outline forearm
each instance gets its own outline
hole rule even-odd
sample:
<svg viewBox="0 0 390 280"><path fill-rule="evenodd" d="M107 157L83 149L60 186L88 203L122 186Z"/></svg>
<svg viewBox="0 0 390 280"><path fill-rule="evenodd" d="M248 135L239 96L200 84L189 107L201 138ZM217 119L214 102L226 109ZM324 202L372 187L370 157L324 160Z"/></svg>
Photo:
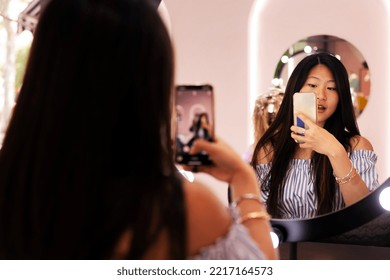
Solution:
<svg viewBox="0 0 390 280"><path fill-rule="evenodd" d="M232 178L231 182L230 182L232 198L233 201L237 200L238 198L244 194L250 193L258 195L260 195L260 190L254 170L247 164L243 164L239 171L238 169Z"/></svg>
<svg viewBox="0 0 390 280"><path fill-rule="evenodd" d="M349 158L347 153L341 144L337 148L332 150L328 157L332 166L334 176L340 178L345 178L345 180L341 180L339 184L340 188L344 201L347 206L352 204L358 201L368 194L369 190L364 182L353 165Z"/></svg>
<svg viewBox="0 0 390 280"><path fill-rule="evenodd" d="M243 217L248 214L255 213L264 213L264 218L255 218L242 221L242 224L247 227L252 237L264 253L268 259L276 259L279 257L277 251L273 248L270 235L271 227L267 218L266 209L261 200L260 192L255 173L249 165L244 168L235 174L230 184L231 189L232 199L234 202L238 202L237 206L240 210L240 216ZM253 197L257 196L258 199L244 199L242 198L249 194L253 194Z"/></svg>

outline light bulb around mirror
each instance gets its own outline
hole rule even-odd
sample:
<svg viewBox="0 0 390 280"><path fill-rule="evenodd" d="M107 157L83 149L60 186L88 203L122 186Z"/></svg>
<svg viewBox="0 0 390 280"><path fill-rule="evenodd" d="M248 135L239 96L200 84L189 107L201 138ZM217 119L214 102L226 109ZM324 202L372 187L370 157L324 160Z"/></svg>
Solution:
<svg viewBox="0 0 390 280"><path fill-rule="evenodd" d="M270 233L273 246L275 249L279 247L280 241L278 236L275 232L271 231Z"/></svg>
<svg viewBox="0 0 390 280"><path fill-rule="evenodd" d="M289 57L285 55L284 54L281 58L281 62L285 64L286 63L289 61Z"/></svg>
<svg viewBox="0 0 390 280"><path fill-rule="evenodd" d="M281 230L277 227L272 227L272 231L270 233L271 238L273 245L273 246L275 249L279 247L279 246L284 240L285 239L283 234Z"/></svg>
<svg viewBox="0 0 390 280"><path fill-rule="evenodd" d="M390 211L390 187L386 187L386 188L382 190L379 196L379 202L380 204L385 210Z"/></svg>
<svg viewBox="0 0 390 280"><path fill-rule="evenodd" d="M308 54L310 54L313 50L314 49L310 46L308 45L304 47L304 52Z"/></svg>

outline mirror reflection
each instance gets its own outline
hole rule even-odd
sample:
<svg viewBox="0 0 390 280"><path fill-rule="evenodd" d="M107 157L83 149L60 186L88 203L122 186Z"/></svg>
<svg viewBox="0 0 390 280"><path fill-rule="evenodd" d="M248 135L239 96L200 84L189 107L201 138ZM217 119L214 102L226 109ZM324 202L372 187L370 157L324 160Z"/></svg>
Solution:
<svg viewBox="0 0 390 280"><path fill-rule="evenodd" d="M297 64L305 57L313 53L320 52L328 52L333 54L339 58L347 70L353 104L354 106L356 115L359 116L362 112L367 103L370 93L370 72L366 61L359 50L349 42L339 37L328 35L317 35L302 39L292 44L282 55L276 67L273 81L272 82L275 86L280 87L283 91L287 81Z"/></svg>
<svg viewBox="0 0 390 280"><path fill-rule="evenodd" d="M310 218L336 211L353 204L361 199L379 186L378 177L376 166L377 157L369 140L360 134L356 120L350 86L350 76L346 68L338 56L318 49L314 53L306 54L295 66L283 91L284 95L277 114L254 148L251 164L256 170L264 199L267 205L267 209L273 218L288 219ZM310 119L302 107L296 116L293 112L297 105L296 98L303 93L313 93L312 97L318 101L312 103L317 113L317 120Z"/></svg>

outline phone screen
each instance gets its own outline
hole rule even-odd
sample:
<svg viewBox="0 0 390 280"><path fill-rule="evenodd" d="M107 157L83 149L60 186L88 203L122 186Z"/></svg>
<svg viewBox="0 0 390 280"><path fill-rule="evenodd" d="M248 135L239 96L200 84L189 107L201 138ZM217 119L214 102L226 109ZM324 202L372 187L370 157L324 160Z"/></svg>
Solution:
<svg viewBox="0 0 390 280"><path fill-rule="evenodd" d="M188 153L194 141L200 137L209 141L213 141L214 133L214 105L213 86L206 84L208 85L180 85L176 87L176 148L175 157L177 163L191 165L207 165L211 163L211 160L208 155L204 152L194 155L189 155Z"/></svg>
<svg viewBox="0 0 390 280"><path fill-rule="evenodd" d="M308 128L300 118L296 116L298 112L302 113L309 118L315 123L316 123L317 117L317 101L315 93L302 93L296 92L293 97L294 107L293 112L294 110L294 125L307 129Z"/></svg>

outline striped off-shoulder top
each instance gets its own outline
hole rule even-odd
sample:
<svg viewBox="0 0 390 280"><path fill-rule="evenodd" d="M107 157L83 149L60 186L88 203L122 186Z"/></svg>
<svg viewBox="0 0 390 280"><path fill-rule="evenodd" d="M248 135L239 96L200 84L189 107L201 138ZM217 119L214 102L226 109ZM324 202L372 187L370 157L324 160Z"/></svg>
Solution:
<svg viewBox="0 0 390 280"><path fill-rule="evenodd" d="M286 177L286 181L284 191L282 196L283 200L282 207L282 218L288 219L303 218L311 218L316 216L317 202L317 198L315 195L313 181L310 169L311 160L297 159L293 159ZM376 167L377 156L373 150L355 150L348 154L353 165L357 170L362 179L366 184L370 192L379 186L378 175ZM268 184L264 181L266 176L270 170L271 163L267 163L265 164L258 164L256 167L256 171L258 178L260 184ZM338 188L336 195L336 202L334 205L334 211L335 211L345 207L341 192ZM262 189L262 194L264 201L267 201L268 196L268 192Z"/></svg>
<svg viewBox="0 0 390 280"><path fill-rule="evenodd" d="M229 207L230 213L232 217L232 223L228 231L225 236L221 236L215 243L209 246L202 248L198 254L189 258L193 260L259 260L266 259L264 254L258 247L250 235L249 232L245 226L237 222L239 215L239 210L234 207Z"/></svg>

